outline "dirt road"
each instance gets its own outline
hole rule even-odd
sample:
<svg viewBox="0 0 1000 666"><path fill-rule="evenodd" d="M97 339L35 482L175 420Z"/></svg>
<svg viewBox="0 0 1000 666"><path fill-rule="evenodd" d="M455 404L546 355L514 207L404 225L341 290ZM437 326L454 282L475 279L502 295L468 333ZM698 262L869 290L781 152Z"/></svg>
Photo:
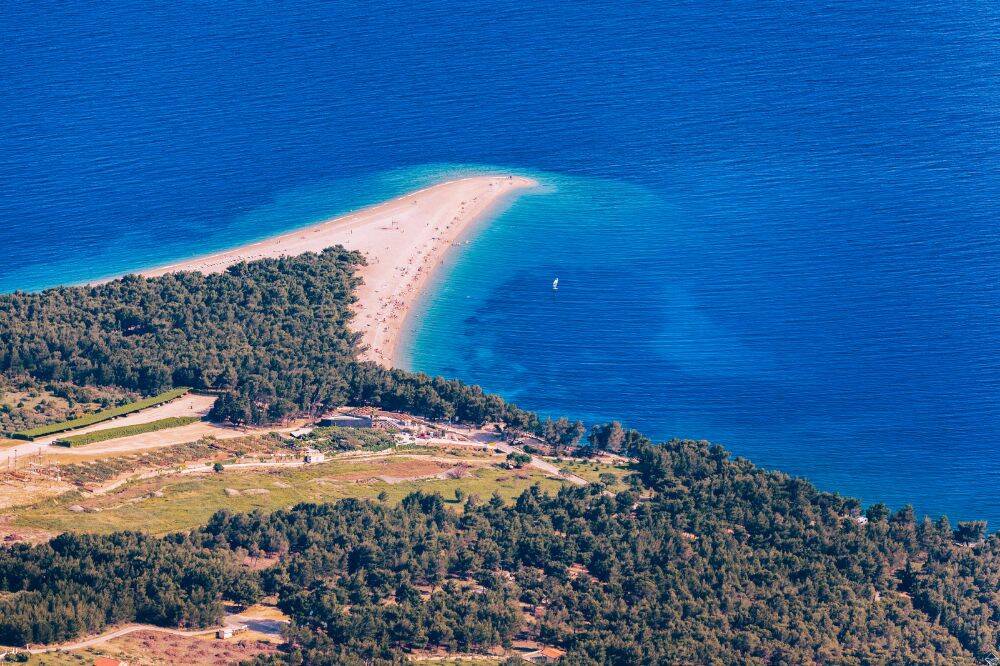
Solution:
<svg viewBox="0 0 1000 666"><path fill-rule="evenodd" d="M210 635L224 628L246 627L251 630L270 635L280 637L281 629L288 623L280 620L246 616L239 614L230 614L225 617L222 625L206 629L192 630L184 630L167 628L146 624L128 624L103 633L72 642L26 649L32 654L41 654L59 651L74 651L102 644L108 641L139 631L148 631L177 636L188 637Z"/></svg>
<svg viewBox="0 0 1000 666"><path fill-rule="evenodd" d="M4 468L16 459L25 459L40 452L44 453L52 451L51 443L69 434L76 435L127 426L147 423L165 418L191 416L203 417L207 415L215 401L215 397L201 395L189 394L167 403L66 433L62 433L21 444L0 451L0 468ZM95 445L73 449L58 447L58 452L64 454L90 455L108 450L122 440L112 440L106 445ZM136 439L152 435L164 437L178 429L173 429L122 439ZM194 441L200 437L196 436L183 441ZM196 427L201 424L191 424Z"/></svg>

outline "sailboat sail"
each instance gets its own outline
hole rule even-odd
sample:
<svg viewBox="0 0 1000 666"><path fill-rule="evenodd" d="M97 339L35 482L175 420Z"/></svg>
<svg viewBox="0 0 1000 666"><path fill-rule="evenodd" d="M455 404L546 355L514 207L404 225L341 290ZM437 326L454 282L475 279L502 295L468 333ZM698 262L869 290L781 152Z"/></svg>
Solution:
<svg viewBox="0 0 1000 666"><path fill-rule="evenodd" d="M552 288L553 290L557 290L558 288L559 279L557 278L555 278L552 284Z"/></svg>

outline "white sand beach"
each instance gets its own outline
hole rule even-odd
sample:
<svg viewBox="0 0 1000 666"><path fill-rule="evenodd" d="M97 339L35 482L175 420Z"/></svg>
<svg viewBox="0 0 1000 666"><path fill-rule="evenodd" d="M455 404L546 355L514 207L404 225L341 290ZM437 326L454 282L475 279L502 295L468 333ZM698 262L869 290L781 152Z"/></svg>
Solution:
<svg viewBox="0 0 1000 666"><path fill-rule="evenodd" d="M352 326L363 335L364 358L389 366L394 362L404 320L436 267L440 266L444 255L468 227L493 212L500 205L521 190L538 185L534 180L512 175L468 177L437 184L349 214L255 243L141 272L150 277L180 271L220 272L236 263L269 257L289 256L318 251L339 244L364 254L368 263L359 273L364 282L358 291L357 313Z"/></svg>

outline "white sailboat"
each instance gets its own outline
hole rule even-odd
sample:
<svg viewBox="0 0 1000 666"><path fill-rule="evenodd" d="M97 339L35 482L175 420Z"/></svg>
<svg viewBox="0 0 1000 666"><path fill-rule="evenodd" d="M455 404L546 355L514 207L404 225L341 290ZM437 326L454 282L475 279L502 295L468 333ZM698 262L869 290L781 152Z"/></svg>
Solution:
<svg viewBox="0 0 1000 666"><path fill-rule="evenodd" d="M553 280L552 285L552 290L557 290L558 288L559 279L558 277Z"/></svg>

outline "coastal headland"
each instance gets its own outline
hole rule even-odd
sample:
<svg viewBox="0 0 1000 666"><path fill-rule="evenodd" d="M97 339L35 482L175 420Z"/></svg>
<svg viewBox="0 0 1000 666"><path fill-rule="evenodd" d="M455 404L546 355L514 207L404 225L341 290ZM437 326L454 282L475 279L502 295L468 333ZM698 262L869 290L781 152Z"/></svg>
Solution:
<svg viewBox="0 0 1000 666"><path fill-rule="evenodd" d="M512 175L483 175L463 178L436 184L351 213L247 245L143 271L141 275L152 277L178 271L220 272L240 262L320 251L337 244L363 253L368 263L359 271L364 283L358 288L354 328L362 334L363 358L389 367L395 361L402 328L408 314L434 271L442 262L444 256L470 226L489 215L518 192L538 184L533 179Z"/></svg>

